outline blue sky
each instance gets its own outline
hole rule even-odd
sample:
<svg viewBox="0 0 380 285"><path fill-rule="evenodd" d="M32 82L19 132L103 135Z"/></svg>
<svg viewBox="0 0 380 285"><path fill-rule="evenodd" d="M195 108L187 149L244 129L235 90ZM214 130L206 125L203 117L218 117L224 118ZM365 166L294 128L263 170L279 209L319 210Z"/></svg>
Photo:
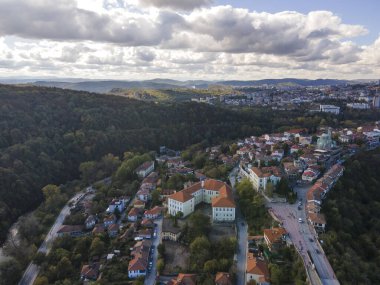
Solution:
<svg viewBox="0 0 380 285"><path fill-rule="evenodd" d="M356 37L355 42L362 44L370 44L379 36L380 30L380 0L233 0L216 0L214 4L221 5L230 5L237 8L246 8L252 11L275 13L285 11L296 11L302 13L308 13L317 10L328 10L339 16L346 24L360 24L367 28L369 32L367 35Z"/></svg>

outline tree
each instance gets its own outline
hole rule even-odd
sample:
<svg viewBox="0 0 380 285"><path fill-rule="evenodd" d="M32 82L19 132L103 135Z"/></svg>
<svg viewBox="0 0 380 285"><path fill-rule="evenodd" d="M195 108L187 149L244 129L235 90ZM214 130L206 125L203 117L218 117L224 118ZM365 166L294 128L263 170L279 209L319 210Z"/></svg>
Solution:
<svg viewBox="0 0 380 285"><path fill-rule="evenodd" d="M49 281L47 277L45 276L38 276L33 284L36 285L48 285L49 283Z"/></svg>
<svg viewBox="0 0 380 285"><path fill-rule="evenodd" d="M45 254L41 252L37 252L34 257L33 261L35 264L40 266L45 260L46 255Z"/></svg>
<svg viewBox="0 0 380 285"><path fill-rule="evenodd" d="M152 207L158 205L160 200L160 193L157 189L153 191L152 191L151 195Z"/></svg>
<svg viewBox="0 0 380 285"><path fill-rule="evenodd" d="M58 279L64 279L65 277L69 277L73 272L74 270L70 260L66 257L64 257L58 262L57 267L57 275Z"/></svg>
<svg viewBox="0 0 380 285"><path fill-rule="evenodd" d="M0 263L0 285L17 284L21 277L22 271L21 266L15 259L11 259Z"/></svg>
<svg viewBox="0 0 380 285"><path fill-rule="evenodd" d="M80 174L81 172L81 177L86 184L90 184L96 181L97 177L98 166L96 162L97 161L88 161L80 164L79 168Z"/></svg>
<svg viewBox="0 0 380 285"><path fill-rule="evenodd" d="M159 260L158 258L157 265L157 270L160 275L163 271L165 266L165 264L164 259L160 258Z"/></svg>
<svg viewBox="0 0 380 285"><path fill-rule="evenodd" d="M216 273L217 270L218 272L219 265L217 260L215 259L211 259L213 260L209 260L204 263L203 271L207 273L212 274Z"/></svg>
<svg viewBox="0 0 380 285"><path fill-rule="evenodd" d="M265 192L268 197L273 197L273 193L274 187L273 183L270 181L268 181L266 185Z"/></svg>
<svg viewBox="0 0 380 285"><path fill-rule="evenodd" d="M208 239L204 236L198 236L190 245L190 260L191 266L193 271L199 268L203 268L201 266L208 260L210 253L210 249L211 245Z"/></svg>
<svg viewBox="0 0 380 285"><path fill-rule="evenodd" d="M92 242L90 248L90 255L92 256L96 256L100 255L104 253L105 245L103 241L101 241L99 237L95 237Z"/></svg>
<svg viewBox="0 0 380 285"><path fill-rule="evenodd" d="M159 255L160 258L164 258L165 256L165 244L161 243L157 246L157 248Z"/></svg>

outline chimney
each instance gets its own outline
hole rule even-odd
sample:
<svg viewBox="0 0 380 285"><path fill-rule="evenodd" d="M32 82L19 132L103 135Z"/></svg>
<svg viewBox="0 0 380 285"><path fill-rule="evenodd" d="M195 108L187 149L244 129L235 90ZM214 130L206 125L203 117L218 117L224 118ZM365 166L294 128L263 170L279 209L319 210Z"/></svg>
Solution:
<svg viewBox="0 0 380 285"><path fill-rule="evenodd" d="M204 188L204 180L202 180L201 183L201 187Z"/></svg>

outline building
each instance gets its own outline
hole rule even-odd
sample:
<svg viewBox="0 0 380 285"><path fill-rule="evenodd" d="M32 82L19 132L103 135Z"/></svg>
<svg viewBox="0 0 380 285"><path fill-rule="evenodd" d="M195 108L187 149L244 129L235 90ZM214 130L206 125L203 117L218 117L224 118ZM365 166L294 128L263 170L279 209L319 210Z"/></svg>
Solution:
<svg viewBox="0 0 380 285"><path fill-rule="evenodd" d="M143 240L136 243L132 249L131 253L132 259L129 263L128 268L128 277L132 279L136 278L140 276L145 276L147 272L148 263L151 245L152 245L151 241L147 240Z"/></svg>
<svg viewBox="0 0 380 285"><path fill-rule="evenodd" d="M185 274L181 273L175 278L174 278L167 283L167 285L196 285L197 283L197 275L195 274Z"/></svg>
<svg viewBox="0 0 380 285"><path fill-rule="evenodd" d="M246 281L248 282L251 280L255 280L256 284L265 285L269 285L269 270L266 262L262 259L257 258L252 254L254 253L248 253L247 259L246 274Z"/></svg>
<svg viewBox="0 0 380 285"><path fill-rule="evenodd" d="M81 279L84 281L88 280L95 281L96 281L99 275L100 263L98 262L93 263L88 265L83 265L82 269L81 270Z"/></svg>
<svg viewBox="0 0 380 285"><path fill-rule="evenodd" d="M103 219L104 226L107 228L112 224L116 223L116 219L117 220L115 215L111 214L113 215L107 216Z"/></svg>
<svg viewBox="0 0 380 285"><path fill-rule="evenodd" d="M120 213L125 210L125 200L123 199L113 199L106 210L107 213L114 213L117 208Z"/></svg>
<svg viewBox="0 0 380 285"><path fill-rule="evenodd" d="M175 227L170 219L164 218L163 221L162 228L162 232L161 237L162 235L162 240L169 240L177 242L179 239L182 233L181 228L179 227Z"/></svg>
<svg viewBox="0 0 380 285"><path fill-rule="evenodd" d="M340 112L340 107L332 105L320 105L320 112L330 113L338 115Z"/></svg>
<svg viewBox="0 0 380 285"><path fill-rule="evenodd" d="M145 178L147 176L152 172L154 171L154 161L147 161L140 165L135 171L137 175L141 178Z"/></svg>
<svg viewBox="0 0 380 285"><path fill-rule="evenodd" d="M249 171L249 178L255 190L265 190L268 182L270 181L271 183L275 185L276 184L280 181L282 176L281 171L278 167L264 167L260 168L256 167L252 167Z"/></svg>
<svg viewBox="0 0 380 285"><path fill-rule="evenodd" d="M320 174L320 171L318 169L314 168L309 168L305 170L302 175L302 180L305 181L312 182L316 180Z"/></svg>
<svg viewBox="0 0 380 285"><path fill-rule="evenodd" d="M365 110L370 108L370 105L367 103L348 103L345 105L349 108L354 109Z"/></svg>
<svg viewBox="0 0 380 285"><path fill-rule="evenodd" d="M83 229L84 231L84 226L80 225L62 225L58 231L57 232L57 236L60 237L66 236L75 237L79 237L84 235Z"/></svg>
<svg viewBox="0 0 380 285"><path fill-rule="evenodd" d="M311 225L313 225L316 230L316 231L323 232L324 232L326 224L326 220L324 215L320 213L310 213L309 211L308 216L308 220Z"/></svg>
<svg viewBox="0 0 380 285"><path fill-rule="evenodd" d="M336 147L336 143L332 140L331 128L329 128L327 133L324 133L318 138L317 143L317 149L320 150L330 150Z"/></svg>
<svg viewBox="0 0 380 285"><path fill-rule="evenodd" d="M155 207L149 210L146 210L144 213L144 218L151 219L156 219L160 217L162 213L162 207L156 206Z"/></svg>
<svg viewBox="0 0 380 285"><path fill-rule="evenodd" d="M216 274L215 281L215 285L233 285L230 274L225 272L217 272Z"/></svg>
<svg viewBox="0 0 380 285"><path fill-rule="evenodd" d="M380 96L375 96L373 99L372 104L374 108L380 108Z"/></svg>
<svg viewBox="0 0 380 285"><path fill-rule="evenodd" d="M97 218L93 215L91 215L87 217L85 221L85 226L86 230L90 230L94 228L97 221Z"/></svg>
<svg viewBox="0 0 380 285"><path fill-rule="evenodd" d="M207 180L196 183L187 188L173 194L168 197L168 211L170 215L175 215L179 212L186 216L194 212L195 206L203 202L211 205L213 209L213 221L223 222L235 220L235 203L232 194L232 189L224 182L212 179L207 179Z"/></svg>
<svg viewBox="0 0 380 285"><path fill-rule="evenodd" d="M119 224L112 224L108 227L107 231L109 236L112 237L116 237L118 235L119 229Z"/></svg>
<svg viewBox="0 0 380 285"><path fill-rule="evenodd" d="M287 233L285 229L283 228L272 228L270 229L264 229L264 239L270 251L276 251L282 247L285 242L285 238Z"/></svg>

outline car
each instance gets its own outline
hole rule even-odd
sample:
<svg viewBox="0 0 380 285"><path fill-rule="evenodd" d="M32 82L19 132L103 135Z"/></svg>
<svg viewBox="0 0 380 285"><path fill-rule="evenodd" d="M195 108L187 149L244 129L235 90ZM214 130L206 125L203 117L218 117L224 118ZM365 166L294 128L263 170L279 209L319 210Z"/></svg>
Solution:
<svg viewBox="0 0 380 285"><path fill-rule="evenodd" d="M302 207L300 206L298 206L298 210L302 210Z"/></svg>
<svg viewBox="0 0 380 285"><path fill-rule="evenodd" d="M309 241L312 242L314 242L313 238L309 237Z"/></svg>
<svg viewBox="0 0 380 285"><path fill-rule="evenodd" d="M320 253L319 249L317 249L314 251L318 254L320 254Z"/></svg>
<svg viewBox="0 0 380 285"><path fill-rule="evenodd" d="M244 222L241 222L241 225L244 226Z"/></svg>
<svg viewBox="0 0 380 285"><path fill-rule="evenodd" d="M303 222L302 218L300 218L298 219L299 223L302 223Z"/></svg>

